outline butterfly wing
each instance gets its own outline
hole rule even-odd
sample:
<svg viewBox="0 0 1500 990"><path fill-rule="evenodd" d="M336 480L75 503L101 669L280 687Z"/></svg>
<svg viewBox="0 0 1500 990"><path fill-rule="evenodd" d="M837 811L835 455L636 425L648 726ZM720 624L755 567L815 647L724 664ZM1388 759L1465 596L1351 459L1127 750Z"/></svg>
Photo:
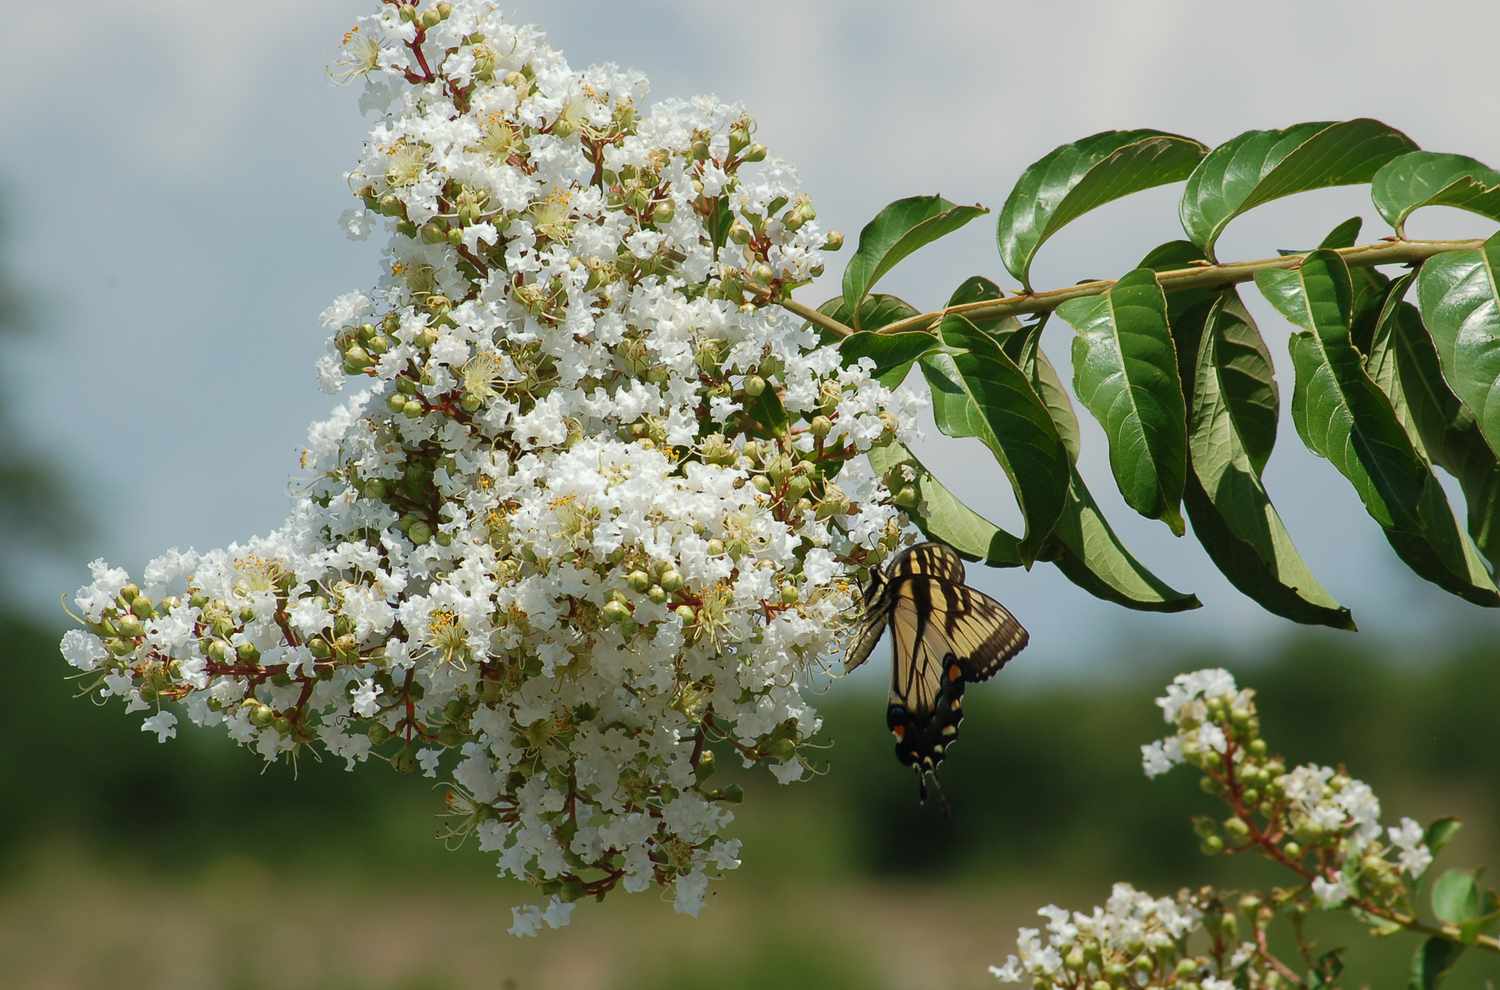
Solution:
<svg viewBox="0 0 1500 990"><path fill-rule="evenodd" d="M944 584L934 596L933 635L939 635L953 653L963 661L965 680L976 683L988 680L1029 643L1029 635L1010 611L991 597L966 586L951 586Z"/></svg>
<svg viewBox="0 0 1500 990"><path fill-rule="evenodd" d="M897 740L897 754L901 761L922 771L935 770L959 734L965 684L988 680L1028 643L1028 634L1011 613L992 598L945 577L963 568L956 556L936 553L897 561L911 571L892 578L886 592L894 650L891 693L887 713L888 725Z"/></svg>
<svg viewBox="0 0 1500 990"><path fill-rule="evenodd" d="M895 557L887 566L886 578L893 582L903 577L923 576L940 580L956 585L964 585L965 571L962 559L952 548L940 543L929 542L912 546Z"/></svg>
<svg viewBox="0 0 1500 990"><path fill-rule="evenodd" d="M892 584L890 618L894 654L891 687L887 713L888 727L897 740L896 751L900 761L921 771L935 770L941 763L947 748L955 741L962 718L962 697L965 685L964 664L948 649L944 649L942 637L933 634L931 610L924 607L924 595L919 593L932 583L924 578L908 578Z"/></svg>
<svg viewBox="0 0 1500 990"><path fill-rule="evenodd" d="M888 584L883 576L876 572L863 590L864 611L856 621L854 631L844 648L845 673L851 672L863 664L869 657L878 643L884 631L889 611Z"/></svg>

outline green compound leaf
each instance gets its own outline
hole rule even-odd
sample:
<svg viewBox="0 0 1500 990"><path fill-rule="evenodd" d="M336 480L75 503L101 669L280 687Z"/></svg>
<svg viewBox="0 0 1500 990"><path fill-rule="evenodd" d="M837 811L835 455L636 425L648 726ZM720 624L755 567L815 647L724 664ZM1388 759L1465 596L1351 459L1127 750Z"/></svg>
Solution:
<svg viewBox="0 0 1500 990"><path fill-rule="evenodd" d="M1465 947L1434 935L1417 949L1412 960L1409 972L1408 990L1435 990L1463 954Z"/></svg>
<svg viewBox="0 0 1500 990"><path fill-rule="evenodd" d="M1457 526L1440 485L1400 423L1390 402L1365 372L1359 353L1350 342L1350 310L1354 290L1346 265L1336 253L1319 249L1296 270L1267 270L1257 273L1256 284L1266 298L1299 329L1290 340L1296 375L1292 413L1299 433L1310 450L1328 459L1353 485L1372 517L1381 525L1397 554L1420 576L1476 604L1500 607L1500 597L1474 545Z"/></svg>
<svg viewBox="0 0 1500 990"><path fill-rule="evenodd" d="M1365 366L1373 381L1390 399L1397 416L1418 452L1450 473L1463 489L1468 511L1467 530L1482 553L1495 567L1500 568L1500 461L1484 439L1472 414L1465 409L1443 378L1438 354L1415 306L1402 300L1415 276L1409 273L1392 286L1376 323Z"/></svg>
<svg viewBox="0 0 1500 990"><path fill-rule="evenodd" d="M1056 149L1027 168L1007 199L999 215L997 235L1001 257L1008 270L1029 289L1029 270L1036 254L1044 242L1071 221L1111 201L1142 190L1185 179L1207 152L1206 146L1190 138L1149 129L1099 133Z"/></svg>
<svg viewBox="0 0 1500 990"><path fill-rule="evenodd" d="M1075 393L1105 429L1110 445L1110 462L1118 486L1128 504L1143 515L1164 521L1179 537L1184 529L1180 509L1186 473L1186 410L1175 345L1167 322L1167 301L1153 271L1141 268L1123 277L1104 295L1069 300L1057 309L1058 316L1076 328L1073 351Z"/></svg>
<svg viewBox="0 0 1500 990"><path fill-rule="evenodd" d="M1020 551L1020 540L989 521L965 504L937 480L905 446L893 442L870 450L867 456L875 471L884 478L897 469L907 476L918 497L915 506L906 511L926 536L949 545L967 559L993 567L1019 567L1025 563Z"/></svg>
<svg viewBox="0 0 1500 990"><path fill-rule="evenodd" d="M1390 160L1417 147L1406 135L1378 121L1364 118L1342 122L1315 122L1299 124L1286 129L1245 132L1208 153L1189 178L1179 210L1182 225L1190 240L1201 248L1209 260L1214 260L1214 245L1232 219L1260 205L1282 197L1319 188L1367 182Z"/></svg>
<svg viewBox="0 0 1500 990"><path fill-rule="evenodd" d="M981 206L958 206L938 196L923 196L899 200L883 209L862 231L858 248L847 265L843 280L843 297L850 309L852 319L848 324L858 329L871 329L864 322L864 300L879 280L901 261L920 248L962 227L987 211Z"/></svg>
<svg viewBox="0 0 1500 990"><path fill-rule="evenodd" d="M1500 264L1500 234L1495 235L1479 249L1448 252L1433 257L1424 264L1418 278L1418 296L1423 319L1431 334L1441 361L1444 376L1467 409L1471 411L1490 447L1500 453L1500 283L1496 277Z"/></svg>
<svg viewBox="0 0 1500 990"><path fill-rule="evenodd" d="M1235 587L1269 611L1293 621L1354 630L1352 614L1327 593L1301 557L1263 485L1261 476L1274 434L1278 401L1273 366L1256 326L1235 292L1228 290L1214 304L1205 323L1197 353L1189 438L1190 468L1185 501L1196 534L1216 566Z"/></svg>
<svg viewBox="0 0 1500 990"><path fill-rule="evenodd" d="M1392 159L1375 174L1372 184L1372 198L1379 214L1394 228L1398 236L1405 237L1405 221L1415 210L1428 206L1447 206L1471 212L1500 222L1500 173L1471 157L1414 150Z"/></svg>
<svg viewBox="0 0 1500 990"><path fill-rule="evenodd" d="M940 330L946 350L923 357L920 363L932 394L934 417L940 429L950 437L977 437L991 450L1011 481L1027 527L1020 553L1028 565L1057 523L1067 496L1069 456L1048 412L1021 369L1004 353L997 342L960 316L945 319Z"/></svg>

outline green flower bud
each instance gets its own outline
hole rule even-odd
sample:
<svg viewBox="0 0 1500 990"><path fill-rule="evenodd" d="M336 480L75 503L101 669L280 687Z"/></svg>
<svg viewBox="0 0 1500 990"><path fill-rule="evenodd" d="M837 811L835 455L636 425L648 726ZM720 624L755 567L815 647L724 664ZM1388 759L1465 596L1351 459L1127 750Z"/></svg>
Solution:
<svg viewBox="0 0 1500 990"><path fill-rule="evenodd" d="M674 568L669 567L662 572L658 583L669 593L675 593L681 590L684 585L684 580L681 574Z"/></svg>
<svg viewBox="0 0 1500 990"><path fill-rule="evenodd" d="M679 606L675 609L675 613L684 625L691 625L696 621L697 615L695 609L691 606L685 604Z"/></svg>
<svg viewBox="0 0 1500 990"><path fill-rule="evenodd" d="M601 614L605 621L611 624L618 624L630 618L631 614L630 610L624 603L617 601L610 601L603 606Z"/></svg>
<svg viewBox="0 0 1500 990"><path fill-rule="evenodd" d="M730 154L736 156L748 146L751 140L749 130L742 125L737 125L731 129L729 137L729 146Z"/></svg>
<svg viewBox="0 0 1500 990"><path fill-rule="evenodd" d="M442 15L435 9L430 9L423 12L420 16L419 22L423 29L433 29L441 23Z"/></svg>
<svg viewBox="0 0 1500 990"><path fill-rule="evenodd" d="M628 584L632 590L638 593L645 593L652 584L650 576L644 571L637 570L630 573L626 579Z"/></svg>
<svg viewBox="0 0 1500 990"><path fill-rule="evenodd" d="M1081 948L1075 945L1068 953L1064 961L1066 966L1071 970L1076 972L1082 970L1086 964L1085 955Z"/></svg>
<svg viewBox="0 0 1500 990"><path fill-rule="evenodd" d="M418 521L411 526L407 533L409 539L418 546L424 545L431 541L433 534L430 524L423 521Z"/></svg>
<svg viewBox="0 0 1500 990"><path fill-rule="evenodd" d="M1303 855L1303 849L1299 843L1293 841L1287 843L1283 846L1283 850L1286 856L1295 861L1300 860Z"/></svg>
<svg viewBox="0 0 1500 990"><path fill-rule="evenodd" d="M816 439L821 440L827 437L833 428L832 420L826 416L818 415L810 422L810 430L812 434Z"/></svg>
<svg viewBox="0 0 1500 990"><path fill-rule="evenodd" d="M250 712L250 721L256 728L265 728L271 726L276 718L276 713L270 706L263 703L253 702Z"/></svg>
<svg viewBox="0 0 1500 990"><path fill-rule="evenodd" d="M788 494L793 499L799 499L807 494L811 486L809 479L804 476L799 474L792 477L788 483Z"/></svg>
<svg viewBox="0 0 1500 990"><path fill-rule="evenodd" d="M453 7L451 3L447 2L441 2L437 4L436 9L441 19L447 20L452 15ZM482 37L476 40L482 40Z"/></svg>
<svg viewBox="0 0 1500 990"><path fill-rule="evenodd" d="M1200 850L1206 855L1217 855L1222 853L1225 848L1225 844L1222 838L1216 835L1205 837L1200 845Z"/></svg>
<svg viewBox="0 0 1500 990"><path fill-rule="evenodd" d="M782 586L780 593L780 599L783 604L788 605L796 604L800 599L800 592L796 585L787 584Z"/></svg>
<svg viewBox="0 0 1500 990"><path fill-rule="evenodd" d="M752 482L753 487L761 494L769 494L773 487L771 481L766 475L761 474L753 475Z"/></svg>
<svg viewBox="0 0 1500 990"><path fill-rule="evenodd" d="M652 213L653 222L659 225L668 225L675 219L676 207L674 202L666 199L655 206Z"/></svg>
<svg viewBox="0 0 1500 990"><path fill-rule="evenodd" d="M1223 827L1226 834L1238 841L1242 841L1248 838L1250 834L1250 829L1247 823L1238 817L1232 817L1224 822Z"/></svg>
<svg viewBox="0 0 1500 990"><path fill-rule="evenodd" d="M668 599L668 595L664 588L659 585L652 585L646 593L648 600L655 604L664 604Z"/></svg>
<svg viewBox="0 0 1500 990"><path fill-rule="evenodd" d="M153 603L147 596L137 594L130 603L130 611L136 616L142 619L149 619L155 616L156 612Z"/></svg>
<svg viewBox="0 0 1500 990"><path fill-rule="evenodd" d="M236 656L239 662L243 664L253 664L258 663L260 656L260 651L254 644L247 642L238 645L236 649Z"/></svg>
<svg viewBox="0 0 1500 990"><path fill-rule="evenodd" d="M823 246L825 251L835 252L839 251L843 247L845 239L844 235L838 231L833 231L828 234Z"/></svg>
<svg viewBox="0 0 1500 990"><path fill-rule="evenodd" d="M755 163L763 162L768 155L768 149L763 144L755 143L746 148L741 160L748 162Z"/></svg>
<svg viewBox="0 0 1500 990"><path fill-rule="evenodd" d="M724 543L720 540L716 538L708 541L706 549L708 555L713 557L722 556L725 551Z"/></svg>

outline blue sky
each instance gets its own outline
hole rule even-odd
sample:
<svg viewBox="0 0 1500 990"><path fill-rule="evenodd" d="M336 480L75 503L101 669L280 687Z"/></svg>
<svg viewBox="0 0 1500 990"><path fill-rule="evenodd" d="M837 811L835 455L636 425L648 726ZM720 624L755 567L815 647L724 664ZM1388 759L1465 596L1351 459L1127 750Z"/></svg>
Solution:
<svg viewBox="0 0 1500 990"><path fill-rule="evenodd" d="M44 570L35 598L43 607L80 582L86 557L98 554L134 569L168 545L210 547L278 525L306 425L329 409L311 373L324 339L316 317L334 296L373 281L378 248L344 241L335 219L352 202L340 174L354 161L364 130L354 90L337 88L324 75L342 33L371 2L137 3L85 0L67 5L23 4L6 17L15 38L0 87L0 189L12 218L6 260L32 295L40 331L19 358L12 400L32 434L64 461L101 523L76 567ZM1371 114L1405 130L1423 146L1500 164L1500 133L1490 109L1492 40L1500 26L1500 6L1459 3L1422 14L1361 3L1087 4L767 2L735 9L708 2L598 3L524 1L507 5L519 20L541 24L576 65L612 60L647 72L656 98L708 92L745 103L760 123L760 140L799 166L823 222L854 235L879 206L901 196L933 192L997 208L1024 167L1056 145L1103 129L1152 126L1214 143L1250 128ZM1085 473L1115 527L1165 580L1198 593L1208 607L1188 616L1143 617L1095 602L1049 569L976 575L974 583L1009 603L1034 632L1029 675L1103 670L1172 641L1218 643L1240 656L1293 630L1230 589L1196 545L1128 513L1110 480L1101 433L1087 423ZM1302 551L1328 587L1354 609L1367 634L1409 643L1454 625L1495 620L1404 573L1342 478L1306 452L1286 421L1266 481ZM1180 236L1170 188L1118 203L1072 226L1043 250L1032 275L1038 286L1120 274L1156 243ZM1374 237L1384 233L1361 189L1331 191L1271 205L1236 223L1221 242L1220 257L1248 258L1315 243L1340 220L1362 212ZM927 307L972 273L1001 277L990 223L980 222L894 273L887 287ZM925 457L948 482L998 521L1015 518L998 468L932 431ZM1440 212L1414 220L1413 236L1489 233L1493 224ZM1261 305L1257 310L1287 389L1286 328ZM801 298L813 304L835 293L839 262ZM1058 364L1067 364L1066 329L1054 326L1045 342Z"/></svg>

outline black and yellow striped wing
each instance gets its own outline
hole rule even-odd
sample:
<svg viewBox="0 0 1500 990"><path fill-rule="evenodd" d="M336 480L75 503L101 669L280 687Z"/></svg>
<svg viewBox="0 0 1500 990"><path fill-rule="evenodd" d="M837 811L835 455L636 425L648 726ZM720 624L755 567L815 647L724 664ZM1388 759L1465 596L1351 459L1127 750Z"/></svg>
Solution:
<svg viewBox="0 0 1500 990"><path fill-rule="evenodd" d="M953 550L938 544L921 544L900 555L887 570L879 601L881 614L887 615L893 641L893 665L887 724L897 741L897 756L921 775L936 769L958 736L965 684L988 680L1028 643L1028 633L1003 605L964 584L963 562Z"/></svg>

